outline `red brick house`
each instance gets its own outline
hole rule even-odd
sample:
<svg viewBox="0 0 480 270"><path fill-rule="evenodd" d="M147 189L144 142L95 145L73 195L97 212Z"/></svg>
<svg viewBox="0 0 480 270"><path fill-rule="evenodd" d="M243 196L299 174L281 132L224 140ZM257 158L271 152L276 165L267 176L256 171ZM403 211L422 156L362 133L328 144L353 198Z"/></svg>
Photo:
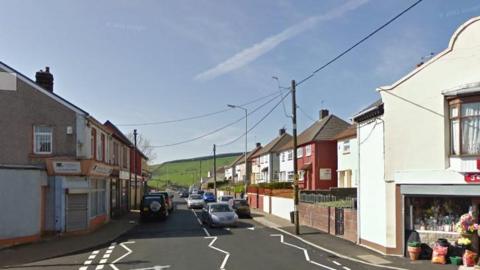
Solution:
<svg viewBox="0 0 480 270"><path fill-rule="evenodd" d="M319 119L304 131L297 136L297 162L299 174L299 184L300 188L309 190L326 189L337 186L337 144L335 138L336 135L348 128L350 124L334 115L329 115L328 110L321 110ZM281 150L293 149L293 141L284 146Z"/></svg>

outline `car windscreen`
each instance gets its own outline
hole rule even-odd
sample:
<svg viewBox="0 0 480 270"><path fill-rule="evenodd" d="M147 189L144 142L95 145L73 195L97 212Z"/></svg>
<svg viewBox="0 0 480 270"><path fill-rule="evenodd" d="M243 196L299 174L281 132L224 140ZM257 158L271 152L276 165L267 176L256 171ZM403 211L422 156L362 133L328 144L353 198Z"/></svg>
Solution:
<svg viewBox="0 0 480 270"><path fill-rule="evenodd" d="M191 194L190 199L197 200L202 199L202 196L200 195L192 195Z"/></svg>
<svg viewBox="0 0 480 270"><path fill-rule="evenodd" d="M203 195L208 196L214 196L213 193L209 192L207 192Z"/></svg>
<svg viewBox="0 0 480 270"><path fill-rule="evenodd" d="M248 205L247 201L243 200L236 200L238 201L234 201L234 205L238 207L239 206L248 206Z"/></svg>
<svg viewBox="0 0 480 270"><path fill-rule="evenodd" d="M221 200L222 201L226 202L233 199L233 197L232 197L224 196L226 197L222 197Z"/></svg>
<svg viewBox="0 0 480 270"><path fill-rule="evenodd" d="M147 196L149 197L144 197L143 200L144 204L148 205L149 204L154 201L163 202L164 200L163 196Z"/></svg>
<svg viewBox="0 0 480 270"><path fill-rule="evenodd" d="M230 205L222 204L215 204L210 206L211 212L230 212L232 211L230 207L228 206Z"/></svg>

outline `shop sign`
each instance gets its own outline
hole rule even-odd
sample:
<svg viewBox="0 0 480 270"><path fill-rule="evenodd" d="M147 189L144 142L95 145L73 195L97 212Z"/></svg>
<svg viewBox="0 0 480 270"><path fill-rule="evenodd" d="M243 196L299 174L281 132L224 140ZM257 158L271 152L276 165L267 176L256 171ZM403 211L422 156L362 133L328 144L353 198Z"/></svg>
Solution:
<svg viewBox="0 0 480 270"><path fill-rule="evenodd" d="M329 168L320 168L320 176L319 174L320 180L331 180L332 178L332 170Z"/></svg>
<svg viewBox="0 0 480 270"><path fill-rule="evenodd" d="M102 175L106 175L107 176L111 174L112 170L112 168L110 167L100 165L98 164L94 164L91 170L92 174Z"/></svg>
<svg viewBox="0 0 480 270"><path fill-rule="evenodd" d="M60 174L64 173L73 174L79 174L81 173L81 169L80 162L76 161L54 161L53 164L53 169L55 173Z"/></svg>
<svg viewBox="0 0 480 270"><path fill-rule="evenodd" d="M121 179L128 180L130 175L128 171L122 171L122 169L119 173L119 178Z"/></svg>
<svg viewBox="0 0 480 270"><path fill-rule="evenodd" d="M465 177L465 182L470 183L480 183L480 173L467 173L469 174L465 174L464 179Z"/></svg>

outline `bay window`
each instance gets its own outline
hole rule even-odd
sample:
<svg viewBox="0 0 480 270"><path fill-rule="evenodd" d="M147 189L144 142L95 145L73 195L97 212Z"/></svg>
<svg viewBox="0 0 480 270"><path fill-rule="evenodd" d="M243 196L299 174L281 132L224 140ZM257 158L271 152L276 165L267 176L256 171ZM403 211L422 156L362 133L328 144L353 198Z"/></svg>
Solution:
<svg viewBox="0 0 480 270"><path fill-rule="evenodd" d="M466 98L464 99L457 99L450 102L449 114L450 118L450 134L451 142L450 146L452 155L480 155L480 101L475 101L473 102Z"/></svg>

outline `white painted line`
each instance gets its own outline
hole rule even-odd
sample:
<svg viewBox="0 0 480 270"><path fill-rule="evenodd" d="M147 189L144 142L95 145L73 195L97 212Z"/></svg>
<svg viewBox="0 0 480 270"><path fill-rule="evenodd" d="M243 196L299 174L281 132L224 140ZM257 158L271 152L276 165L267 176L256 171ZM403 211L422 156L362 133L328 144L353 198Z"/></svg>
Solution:
<svg viewBox="0 0 480 270"><path fill-rule="evenodd" d="M402 270L407 270L409 269L397 267L384 265L380 265L367 262L344 255L328 249L315 244L304 239L296 235L277 227L269 226L271 228L288 235L304 243L323 251L344 259L362 264L371 266L385 269Z"/></svg>
<svg viewBox="0 0 480 270"><path fill-rule="evenodd" d="M91 253L94 255L95 255L99 253L99 250L96 250Z"/></svg>
<svg viewBox="0 0 480 270"><path fill-rule="evenodd" d="M224 270L227 262L230 255L230 253L228 252L213 246L214 243L217 239L217 237L204 237L207 239L213 239L208 246L213 249L223 253L225 254L224 261L223 259L222 263L220 267L220 270Z"/></svg>
<svg viewBox="0 0 480 270"><path fill-rule="evenodd" d="M104 266L103 264L99 265L94 269L97 270L101 270L105 267Z"/></svg>
<svg viewBox="0 0 480 270"><path fill-rule="evenodd" d="M280 237L280 242L283 244L303 251L305 258L306 261L313 264L326 269L331 270L337 270L335 269L330 267L319 263L311 260L308 254L308 251L304 248L288 243L284 241L284 236L281 234L272 234L269 236L276 237Z"/></svg>
<svg viewBox="0 0 480 270"><path fill-rule="evenodd" d="M230 231L231 229L227 227L223 228L227 231Z"/></svg>
<svg viewBox="0 0 480 270"><path fill-rule="evenodd" d="M120 243L120 247L121 245L126 251L127 249L127 253L124 254L115 260L111 263L109 264L111 268L113 268L115 270L119 270L115 265L115 263L119 262L121 260L126 257L133 252L132 251L132 250L127 247L126 244L132 244L136 242L132 241L128 241L130 242L126 242Z"/></svg>
<svg viewBox="0 0 480 270"><path fill-rule="evenodd" d="M108 254L112 253L112 250L108 250L107 249L106 254Z"/></svg>
<svg viewBox="0 0 480 270"><path fill-rule="evenodd" d="M88 260L84 262L84 265L90 265L92 262L92 260Z"/></svg>
<svg viewBox="0 0 480 270"><path fill-rule="evenodd" d="M336 261L331 261L338 266L342 265L340 263Z"/></svg>
<svg viewBox="0 0 480 270"><path fill-rule="evenodd" d="M255 227L249 227L246 229L253 231L255 230Z"/></svg>
<svg viewBox="0 0 480 270"><path fill-rule="evenodd" d="M80 270L86 270L89 268L87 266L83 266L78 269Z"/></svg>
<svg viewBox="0 0 480 270"><path fill-rule="evenodd" d="M105 264L107 261L107 259L101 259L99 263L101 264Z"/></svg>
<svg viewBox="0 0 480 270"><path fill-rule="evenodd" d="M211 237L211 236L207 229L205 228L203 228L204 231L207 236L207 237Z"/></svg>
<svg viewBox="0 0 480 270"><path fill-rule="evenodd" d="M158 266L149 267L147 268L143 268L131 269L132 270L160 270L170 268L170 265L160 266L156 265Z"/></svg>
<svg viewBox="0 0 480 270"><path fill-rule="evenodd" d="M108 259L111 255L112 254L104 254L103 257L104 259Z"/></svg>
<svg viewBox="0 0 480 270"><path fill-rule="evenodd" d="M349 268L344 266L343 269L348 270L352 270Z"/></svg>
<svg viewBox="0 0 480 270"><path fill-rule="evenodd" d="M90 260L91 260L95 259L96 255L91 255L87 258Z"/></svg>

